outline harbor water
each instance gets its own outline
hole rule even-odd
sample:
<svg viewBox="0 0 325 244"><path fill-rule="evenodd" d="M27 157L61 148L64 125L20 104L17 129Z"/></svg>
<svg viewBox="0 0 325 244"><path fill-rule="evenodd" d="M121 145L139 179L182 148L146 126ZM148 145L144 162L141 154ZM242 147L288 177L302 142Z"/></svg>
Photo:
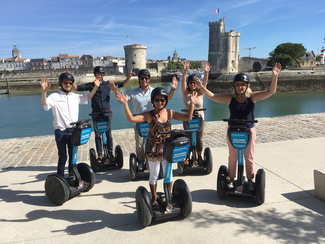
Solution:
<svg viewBox="0 0 325 244"><path fill-rule="evenodd" d="M26 92L18 94L4 95L0 95L0 111L1 115L0 126L0 139L49 135L53 134L53 128L52 124L53 118L51 111L45 111L40 104L41 92ZM257 103L255 115L257 119L260 117L271 117L297 114L316 113L320 113L325 112L325 92L300 92L298 93L277 93L267 99ZM229 117L228 105L214 102L205 97L204 99L205 115L206 121L217 121ZM113 93L111 99L111 109L113 112L112 130L132 128L132 123L127 121L122 105L118 103ZM183 105L182 96L180 87L179 86L173 98L168 104L168 108L181 112ZM88 105L80 105L80 110L79 119L85 119L90 118L89 114L91 111L90 100ZM121 89L124 93L135 87L129 86ZM168 83L161 86L163 86L170 90ZM174 121L175 124L179 124L179 121Z"/></svg>

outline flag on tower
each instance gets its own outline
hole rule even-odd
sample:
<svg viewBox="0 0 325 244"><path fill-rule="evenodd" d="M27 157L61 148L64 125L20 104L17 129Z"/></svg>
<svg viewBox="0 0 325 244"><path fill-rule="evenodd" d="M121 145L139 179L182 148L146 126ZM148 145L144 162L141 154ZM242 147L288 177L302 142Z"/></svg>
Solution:
<svg viewBox="0 0 325 244"><path fill-rule="evenodd" d="M215 10L214 11L215 15L216 14L220 12L219 8Z"/></svg>

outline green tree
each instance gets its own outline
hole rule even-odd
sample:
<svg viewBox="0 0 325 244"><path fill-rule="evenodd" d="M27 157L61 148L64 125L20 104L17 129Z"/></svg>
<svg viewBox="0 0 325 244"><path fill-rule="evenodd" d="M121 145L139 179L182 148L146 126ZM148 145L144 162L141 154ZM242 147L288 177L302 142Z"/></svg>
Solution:
<svg viewBox="0 0 325 244"><path fill-rule="evenodd" d="M168 62L167 67L168 70L170 71L181 70L183 67L182 63L176 62Z"/></svg>
<svg viewBox="0 0 325 244"><path fill-rule="evenodd" d="M202 65L200 61L191 61L190 64L190 69L198 69L202 68Z"/></svg>
<svg viewBox="0 0 325 244"><path fill-rule="evenodd" d="M300 62L302 57L304 56L306 52L306 48L301 44L297 43L283 43L279 45L271 52L268 54L270 55L268 65L272 67L274 66L275 62L280 62L284 68L295 63L300 67L302 67L301 66Z"/></svg>

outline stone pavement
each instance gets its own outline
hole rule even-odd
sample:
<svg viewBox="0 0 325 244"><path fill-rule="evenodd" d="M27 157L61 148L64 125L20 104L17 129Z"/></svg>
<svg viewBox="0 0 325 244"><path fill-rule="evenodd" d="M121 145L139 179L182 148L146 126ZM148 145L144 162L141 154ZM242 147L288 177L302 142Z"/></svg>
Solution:
<svg viewBox="0 0 325 244"><path fill-rule="evenodd" d="M47 175L56 171L57 154L53 135L48 136L0 140L1 183L0 188L0 224L1 234L0 243L138 243L161 244L162 242L171 243L256 243L260 244L287 243L325 243L325 203L314 196L313 170L316 168L325 170L325 113L262 118L257 125L258 139L255 152L255 170L262 168L266 171L266 202L259 206L252 200L230 197L219 199L216 193L216 175L219 167L227 162L227 149L225 142L226 122L207 122L205 132L205 147L211 147L214 168L211 174L199 172L189 172L182 176L178 176L174 166L174 179L183 178L191 191L193 202L192 214L186 219L179 218L153 222L150 226L143 228L139 223L135 203L135 192L138 186L148 187L147 176L133 181L129 180L128 153L133 151L133 129L114 131L115 144L121 144L124 155L124 165L122 169L96 173L95 186L88 192L84 192L60 206L56 206L50 203L44 192L44 185ZM88 162L88 149L93 146L93 140L86 145L79 148L79 152L82 159L77 161ZM162 191L162 180L158 184L158 191Z"/></svg>
<svg viewBox="0 0 325 244"><path fill-rule="evenodd" d="M325 113L294 115L269 118L258 118L258 123L256 124L257 134L257 143L266 143L278 141L283 141L307 138L316 138L325 136ZM57 150L53 134L46 136L40 136L24 138L16 138L0 140L0 168L27 166L33 166L56 165L57 161ZM216 148L226 146L226 142L225 138L227 127L227 123L220 121L206 122L204 133L204 147ZM131 152L135 152L134 143L134 134L133 129L125 129L121 130L112 130L114 145L121 145L124 156L128 156ZM89 149L94 147L94 136L92 132L92 136L88 144L79 147L79 161L89 162ZM172 126L174 128L181 128L180 124Z"/></svg>

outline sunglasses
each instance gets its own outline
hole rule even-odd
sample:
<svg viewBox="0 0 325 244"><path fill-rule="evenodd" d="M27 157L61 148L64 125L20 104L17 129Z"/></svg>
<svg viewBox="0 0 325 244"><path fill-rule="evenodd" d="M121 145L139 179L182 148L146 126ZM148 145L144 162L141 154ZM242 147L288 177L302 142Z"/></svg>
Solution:
<svg viewBox="0 0 325 244"><path fill-rule="evenodd" d="M191 85L193 84L195 84L197 83L193 81L191 81L189 82L187 83Z"/></svg>
<svg viewBox="0 0 325 244"><path fill-rule="evenodd" d="M63 82L64 85L72 85L74 83L72 82Z"/></svg>
<svg viewBox="0 0 325 244"><path fill-rule="evenodd" d="M158 103L159 102L163 103L166 102L166 99L154 99L154 102Z"/></svg>
<svg viewBox="0 0 325 244"><path fill-rule="evenodd" d="M140 80L149 80L151 78L147 77L140 77Z"/></svg>

